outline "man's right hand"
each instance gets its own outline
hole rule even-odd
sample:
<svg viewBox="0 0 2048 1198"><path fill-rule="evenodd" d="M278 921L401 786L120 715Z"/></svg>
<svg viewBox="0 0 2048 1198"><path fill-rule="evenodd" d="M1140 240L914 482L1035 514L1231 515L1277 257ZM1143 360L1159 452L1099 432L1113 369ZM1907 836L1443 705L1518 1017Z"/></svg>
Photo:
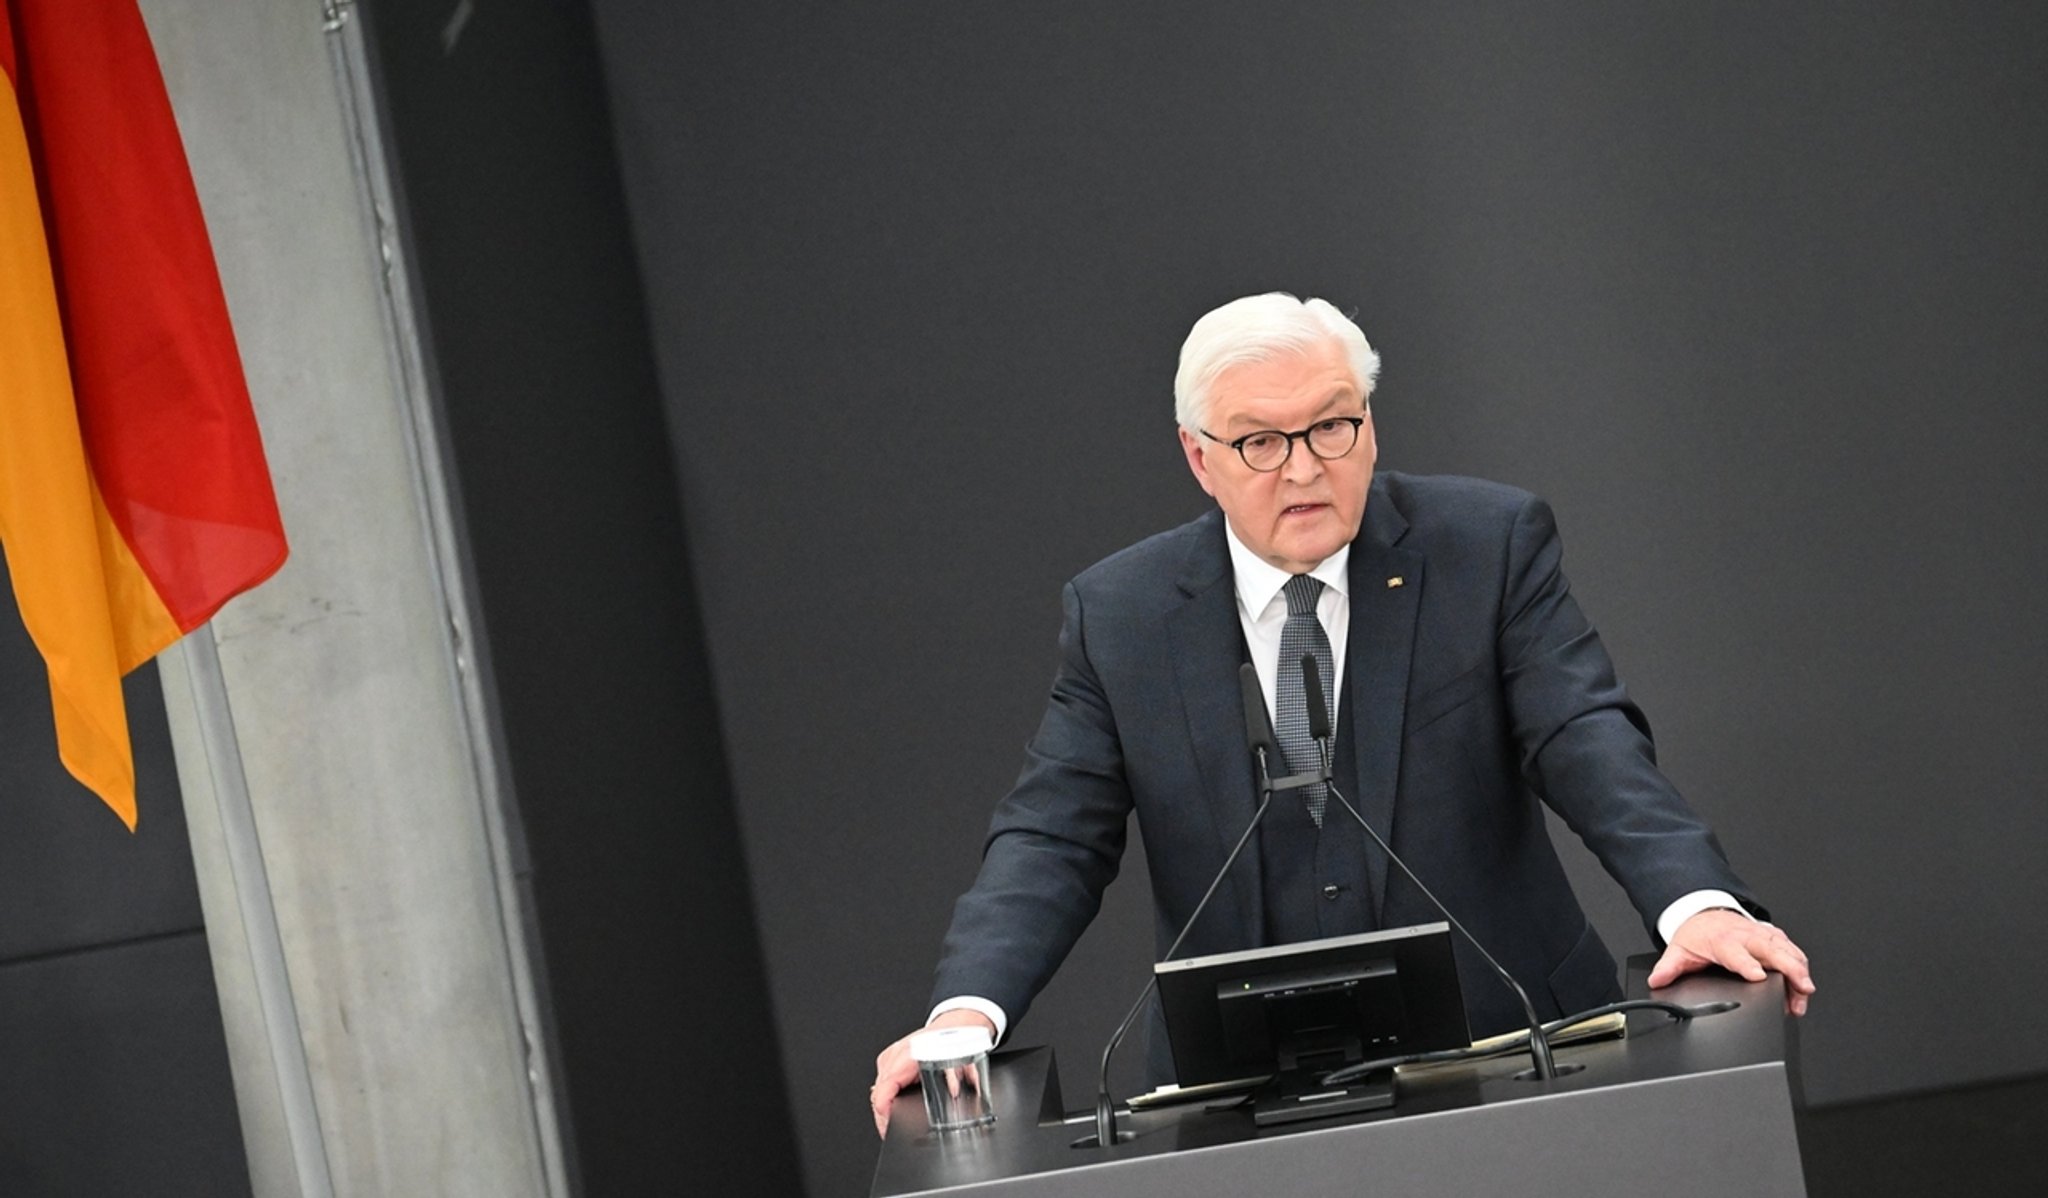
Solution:
<svg viewBox="0 0 2048 1198"><path fill-rule="evenodd" d="M870 1102L878 1136L885 1136L893 1101L901 1091L917 1080L919 1068L908 1047L911 1037L924 1031L938 1028L964 1026L987 1028L992 1038L997 1032L992 1021L975 1010L955 1009L940 1013L926 1026L901 1038L882 1051L876 1059L876 1078L870 1092Z"/></svg>

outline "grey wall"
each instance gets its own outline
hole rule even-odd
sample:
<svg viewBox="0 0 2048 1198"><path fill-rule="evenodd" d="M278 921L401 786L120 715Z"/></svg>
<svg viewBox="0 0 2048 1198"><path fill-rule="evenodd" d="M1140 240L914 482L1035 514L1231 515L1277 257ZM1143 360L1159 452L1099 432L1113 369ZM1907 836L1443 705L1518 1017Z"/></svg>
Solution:
<svg viewBox="0 0 2048 1198"><path fill-rule="evenodd" d="M1805 1031L1810 1098L1823 1102L2048 1068L2017 1000L2048 981L2041 955L2008 951L2000 929L2046 900L2041 603L2044 432L2048 11L2030 5L1444 4L816 4L595 2L762 934L813 1193L856 1189L874 1151L860 1100L874 1050L921 1019L933 950L1050 678L1058 582L1102 553L1201 510L1169 435L1169 382L1180 335L1209 305L1250 290L1283 287L1353 306L1388 362L1377 412L1385 467L1488 475L1545 492L1560 507L1575 584L1659 730L1666 764L1816 963L1822 990ZM1137 861L1104 916L1020 1033L1058 1046L1074 1080L1142 975L1147 917ZM1622 950L1643 946L1635 921L1598 890L1601 923Z"/></svg>
<svg viewBox="0 0 2048 1198"><path fill-rule="evenodd" d="M57 757L46 671L18 616L4 570L0 572L0 706L0 941L0 1194L105 1198L160 1194L165 1176L179 1177L199 1192L230 1198L251 1193L217 996L156 669L145 665L124 686L138 781L139 826L132 836L101 802L66 773Z"/></svg>

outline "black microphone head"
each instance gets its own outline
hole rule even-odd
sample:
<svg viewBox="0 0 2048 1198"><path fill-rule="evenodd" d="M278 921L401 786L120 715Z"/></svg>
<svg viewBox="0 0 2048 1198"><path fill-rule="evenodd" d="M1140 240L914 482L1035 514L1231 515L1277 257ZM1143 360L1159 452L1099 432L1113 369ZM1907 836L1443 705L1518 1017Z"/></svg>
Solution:
<svg viewBox="0 0 2048 1198"><path fill-rule="evenodd" d="M1301 660L1310 733L1314 740L1325 740L1331 736L1331 721L1328 706L1321 683L1318 662L1313 654L1304 654Z"/></svg>
<svg viewBox="0 0 2048 1198"><path fill-rule="evenodd" d="M1278 758L1277 740L1272 730L1261 685L1255 666L1247 661L1240 667L1240 680L1248 749L1256 754L1262 748L1269 758Z"/></svg>

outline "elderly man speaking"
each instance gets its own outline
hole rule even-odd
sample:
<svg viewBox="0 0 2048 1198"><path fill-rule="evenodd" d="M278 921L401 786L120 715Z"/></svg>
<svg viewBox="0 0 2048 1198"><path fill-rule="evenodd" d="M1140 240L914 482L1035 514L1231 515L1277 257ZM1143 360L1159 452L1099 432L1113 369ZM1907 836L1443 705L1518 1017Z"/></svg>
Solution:
<svg viewBox="0 0 2048 1198"><path fill-rule="evenodd" d="M1182 348L1175 389L1178 435L1191 473L1218 509L1106 558L1064 588L1060 667L1018 783L995 809L978 878L957 905L938 968L929 1026L984 1025L998 1038L1023 1015L1098 910L1136 810L1150 869L1160 951L1180 931L1251 817L1256 801L1237 671L1254 664L1291 770L1313 768L1313 750L1287 730L1303 725L1304 683L1282 664L1316 656L1336 734L1333 778L1380 834L1521 983L1544 1019L1620 998L1615 962L1580 908L1550 843L1539 802L1555 809L1617 879L1663 949L1651 986L1714 963L1754 981L1781 970L1792 1013L1802 1014L1814 989L1805 955L1777 928L1729 865L1714 836L1656 767L1648 726L1567 586L1552 511L1532 494L1470 479L1374 473L1377 449L1369 402L1380 363L1361 330L1328 302L1275 293L1234 300L1198 319ZM1198 955L1430 922L1438 916L1348 817L1324 819L1327 796L1315 787L1276 805L1180 953ZM1469 1026L1479 1037L1525 1025L1516 1000L1460 952ZM879 1054L870 1101L881 1132L894 1096L918 1074L904 1038ZM1154 1034L1148 1069L1156 1082L1172 1079L1165 1038Z"/></svg>

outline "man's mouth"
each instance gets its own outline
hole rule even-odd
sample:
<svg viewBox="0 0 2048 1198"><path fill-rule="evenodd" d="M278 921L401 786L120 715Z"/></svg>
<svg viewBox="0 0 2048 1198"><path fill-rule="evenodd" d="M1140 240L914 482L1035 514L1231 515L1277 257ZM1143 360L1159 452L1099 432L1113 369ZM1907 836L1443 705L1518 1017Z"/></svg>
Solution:
<svg viewBox="0 0 2048 1198"><path fill-rule="evenodd" d="M1321 511L1329 505L1318 503L1292 505L1282 510L1282 516L1295 516L1311 514Z"/></svg>

